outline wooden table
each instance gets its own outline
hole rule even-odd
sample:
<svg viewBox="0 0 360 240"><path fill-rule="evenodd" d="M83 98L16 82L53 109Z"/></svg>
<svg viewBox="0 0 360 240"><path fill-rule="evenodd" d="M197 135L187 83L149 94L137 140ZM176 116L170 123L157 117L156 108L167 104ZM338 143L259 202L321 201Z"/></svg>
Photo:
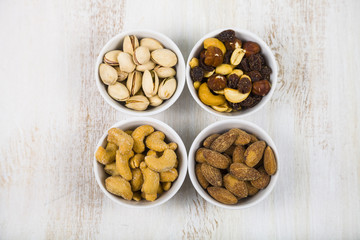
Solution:
<svg viewBox="0 0 360 240"><path fill-rule="evenodd" d="M0 71L1 75L0 116L1 143L0 152L0 239L260 239L360 239L360 125L360 79L360 27L360 1L192 1L96 1L92 0L64 1L47 1L1 0L0 5ZM182 50L185 60L196 41L209 31L230 26L247 29L259 35L273 50L279 65L279 84L271 101L260 111L245 119L260 125L270 134L276 143L282 159L280 178L274 190L268 198L259 204L246 210L230 211L210 205L196 193L188 177L175 197L160 207L144 210L128 209L114 204L101 192L94 178L92 163L94 149L99 138L107 128L116 122L129 117L114 110L100 96L94 81L94 62L102 46L117 33L136 28L147 28L162 32L174 40ZM168 123L179 133L188 149L198 132L209 124L222 119L209 114L196 105L186 86L180 98L168 111L153 117Z"/></svg>

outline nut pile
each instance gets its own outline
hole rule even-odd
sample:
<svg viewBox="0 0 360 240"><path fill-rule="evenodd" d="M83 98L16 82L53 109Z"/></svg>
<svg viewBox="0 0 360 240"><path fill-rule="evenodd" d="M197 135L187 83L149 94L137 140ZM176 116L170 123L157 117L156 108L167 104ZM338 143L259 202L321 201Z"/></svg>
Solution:
<svg viewBox="0 0 360 240"><path fill-rule="evenodd" d="M99 76L102 81L107 87L108 94L117 101L124 102L126 107L135 110L142 111L147 109L149 105L153 107L161 105L163 101L171 98L176 90L177 82L175 78L176 72L174 68L178 61L177 56L173 51L164 48L162 44L157 40L152 38L144 38L139 41L136 36L130 35L123 38L123 50L111 50L105 54L103 60L99 67ZM126 84L121 83L126 81Z"/></svg>
<svg viewBox="0 0 360 240"><path fill-rule="evenodd" d="M203 147L197 150L195 156L196 164L195 169L195 173L199 183L213 198L219 202L226 204L236 204L241 199L256 195L258 191L267 187L270 181L272 175L276 173L277 169L277 164L275 156L271 148L263 141L257 139L257 137L242 130L234 128L222 134L213 134L207 137L203 142Z"/></svg>
<svg viewBox="0 0 360 240"><path fill-rule="evenodd" d="M271 88L270 75L272 72L271 68L266 65L265 59L260 52L261 48L257 43L249 41L243 42L235 36L234 30L227 30L220 33L217 37L205 39L203 43L203 48L200 53L198 58L192 58L189 63L191 68L190 73L195 88L198 92L198 96L203 103L210 106L215 110L221 112L231 112L251 108L258 104L264 96L268 94Z"/></svg>
<svg viewBox="0 0 360 240"><path fill-rule="evenodd" d="M111 193L127 200L132 200L139 201L142 199L149 201L154 201L165 191L169 190L172 184L178 177L178 161L176 152L177 144L173 142L167 143L164 141L166 136L162 131L156 131L151 125L142 125L133 130L123 131L117 128L113 128L108 131L107 144L106 148L100 147L96 151L95 156L98 162L105 165L104 169L106 173L110 175L105 181L105 187Z"/></svg>

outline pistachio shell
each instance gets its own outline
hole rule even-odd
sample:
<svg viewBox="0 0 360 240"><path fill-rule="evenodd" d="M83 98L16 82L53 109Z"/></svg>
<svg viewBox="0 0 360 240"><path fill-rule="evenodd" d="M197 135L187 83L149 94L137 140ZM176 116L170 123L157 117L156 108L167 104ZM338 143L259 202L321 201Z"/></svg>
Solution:
<svg viewBox="0 0 360 240"><path fill-rule="evenodd" d="M134 63L130 54L125 52L121 52L118 56L119 67L121 71L127 72L128 73L133 72L136 66Z"/></svg>
<svg viewBox="0 0 360 240"><path fill-rule="evenodd" d="M149 104L149 100L144 96L140 95L136 95L129 98L126 102L125 106L131 109L132 109L136 110L141 111L145 110L148 106Z"/></svg>
<svg viewBox="0 0 360 240"><path fill-rule="evenodd" d="M108 94L114 99L118 101L126 101L129 97L130 94L129 93L128 89L121 83L117 82L113 85L110 85L108 88Z"/></svg>
<svg viewBox="0 0 360 240"><path fill-rule="evenodd" d="M109 65L101 63L99 67L99 74L100 78L104 84L109 85L115 84L117 80L118 76L116 69Z"/></svg>
<svg viewBox="0 0 360 240"><path fill-rule="evenodd" d="M176 72L174 68L166 67L157 66L154 70L157 74L159 78L167 78L175 76Z"/></svg>
<svg viewBox="0 0 360 240"><path fill-rule="evenodd" d="M154 96L149 98L150 104L150 105L155 107L161 105L163 101L158 95L156 95Z"/></svg>
<svg viewBox="0 0 360 240"><path fill-rule="evenodd" d="M142 79L142 88L144 92L144 94L148 97L152 97L156 95L158 91L159 83L159 79L156 73L157 72L145 70Z"/></svg>
<svg viewBox="0 0 360 240"><path fill-rule="evenodd" d="M130 73L128 77L127 84L128 85L126 85L129 91L131 96L135 95L140 89L141 88L142 80L142 76L141 72L135 71L131 73Z"/></svg>
<svg viewBox="0 0 360 240"><path fill-rule="evenodd" d="M123 42L123 51L132 55L133 55L135 49L139 46L139 42L136 36L135 35L131 35L129 36L125 36Z"/></svg>
<svg viewBox="0 0 360 240"><path fill-rule="evenodd" d="M116 66L120 65L118 63L117 57L120 52L121 54L121 51L119 50L114 50L107 52L104 56L104 62L112 66Z"/></svg>
<svg viewBox="0 0 360 240"><path fill-rule="evenodd" d="M177 58L176 54L172 51L168 49L157 49L151 53L151 59L156 63L162 66L167 67L172 67L176 65L177 63Z"/></svg>
<svg viewBox="0 0 360 240"><path fill-rule="evenodd" d="M163 47L163 46L158 40L151 38L144 38L140 40L140 46L144 46L148 48L151 51L153 51L158 49L162 49Z"/></svg>
<svg viewBox="0 0 360 240"><path fill-rule="evenodd" d="M160 98L164 100L168 99L173 95L176 90L177 83L175 78L171 77L173 78L168 78L163 80L160 85L159 88L158 94Z"/></svg>
<svg viewBox="0 0 360 240"><path fill-rule="evenodd" d="M156 64L154 62L150 61L149 61L146 63L141 65L137 65L136 68L137 71L144 72L145 70L149 70L149 71L155 68Z"/></svg>
<svg viewBox="0 0 360 240"><path fill-rule="evenodd" d="M147 63L150 59L150 52L148 48L146 47L141 46L137 48L136 48L133 55L133 60L136 65L141 65Z"/></svg>
<svg viewBox="0 0 360 240"><path fill-rule="evenodd" d="M120 70L121 69L117 66L118 67L113 67L116 69L118 76L117 82L118 81L125 81L123 80L127 79L128 75L129 74L125 72Z"/></svg>

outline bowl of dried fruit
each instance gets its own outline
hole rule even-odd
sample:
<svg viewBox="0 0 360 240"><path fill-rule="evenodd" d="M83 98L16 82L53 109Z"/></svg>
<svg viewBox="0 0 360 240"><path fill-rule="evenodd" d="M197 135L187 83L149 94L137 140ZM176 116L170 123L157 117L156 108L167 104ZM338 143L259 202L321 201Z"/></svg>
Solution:
<svg viewBox="0 0 360 240"><path fill-rule="evenodd" d="M187 61L186 72L187 84L192 96L201 107L207 111L218 116L229 117L240 117L248 115L257 111L265 105L270 99L276 87L277 79L277 65L273 54L267 44L260 38L254 34L248 31L240 29L220 29L207 34L196 43L191 52Z"/></svg>
<svg viewBox="0 0 360 240"><path fill-rule="evenodd" d="M246 120L223 120L210 125L200 132L193 142L189 152L189 157L188 170L191 181L197 192L207 201L217 206L230 209L240 209L249 207L258 203L267 197L273 189L277 181L279 174L279 155L272 139L265 131L256 125Z"/></svg>
<svg viewBox="0 0 360 240"><path fill-rule="evenodd" d="M185 63L181 52L175 43L169 38L161 33L149 30L134 30L120 33L108 41L99 54L95 66L95 72L96 84L101 95L105 100L109 104L117 110L129 114L139 116L146 116L159 113L170 107L179 97L185 85Z"/></svg>
<svg viewBox="0 0 360 240"><path fill-rule="evenodd" d="M187 168L187 151L179 135L169 126L163 122L155 119L143 117L141 118L133 118L116 123L100 138L94 154L94 171L97 183L106 196L118 204L129 207L140 208L145 208L154 207L164 203L173 197L180 188L183 183L186 176Z"/></svg>

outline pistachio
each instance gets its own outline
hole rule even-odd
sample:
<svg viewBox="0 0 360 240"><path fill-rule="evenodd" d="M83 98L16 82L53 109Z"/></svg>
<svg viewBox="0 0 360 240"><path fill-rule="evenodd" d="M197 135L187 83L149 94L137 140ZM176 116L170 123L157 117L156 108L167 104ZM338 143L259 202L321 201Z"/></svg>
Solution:
<svg viewBox="0 0 360 240"><path fill-rule="evenodd" d="M130 73L127 80L127 85L126 85L129 91L131 96L135 95L140 89L141 87L142 80L142 76L141 72L135 71L131 73Z"/></svg>
<svg viewBox="0 0 360 240"><path fill-rule="evenodd" d="M176 72L174 68L166 67L157 66L154 70L157 74L159 78L167 78L175 76Z"/></svg>
<svg viewBox="0 0 360 240"><path fill-rule="evenodd" d="M119 67L121 71L123 71L128 73L133 72L136 66L134 63L130 54L125 52L121 52L118 56Z"/></svg>
<svg viewBox="0 0 360 240"><path fill-rule="evenodd" d="M117 58L118 54L122 51L118 50L115 50L107 52L104 56L104 62L112 66L117 66L119 65L118 62Z"/></svg>
<svg viewBox="0 0 360 240"><path fill-rule="evenodd" d="M161 99L165 100L168 99L175 93L176 89L177 83L175 78L171 77L171 78L164 79L161 83L159 87L158 95Z"/></svg>
<svg viewBox="0 0 360 240"><path fill-rule="evenodd" d="M108 86L108 94L114 99L118 101L126 101L129 97L130 95L128 89L121 83L117 82L113 85Z"/></svg>
<svg viewBox="0 0 360 240"><path fill-rule="evenodd" d="M128 75L129 74L125 72L120 70L121 69L117 66L118 67L113 67L116 69L118 76L117 82L118 81L125 81L123 80L127 79Z"/></svg>
<svg viewBox="0 0 360 240"><path fill-rule="evenodd" d="M115 84L118 78L118 74L116 70L116 69L109 65L101 63L99 67L99 72L100 78L104 84L109 85Z"/></svg>
<svg viewBox="0 0 360 240"><path fill-rule="evenodd" d="M156 63L162 66L167 67L172 67L176 65L177 63L177 58L176 54L172 51L168 49L156 49L158 50L154 50L151 54L151 59Z"/></svg>
<svg viewBox="0 0 360 240"><path fill-rule="evenodd" d="M159 83L159 79L157 75L153 70L151 71L145 70L142 79L142 88L144 92L144 94L148 97L152 97L156 95L158 91Z"/></svg>
<svg viewBox="0 0 360 240"><path fill-rule="evenodd" d="M123 51L132 55L133 55L135 49L139 46L139 42L136 36L132 35L128 36L125 36L123 42Z"/></svg>
<svg viewBox="0 0 360 240"><path fill-rule="evenodd" d="M150 104L151 106L155 107L161 105L163 101L158 95L156 95L154 96L149 98Z"/></svg>
<svg viewBox="0 0 360 240"><path fill-rule="evenodd" d="M137 48L136 48L133 54L133 60L136 65L141 65L147 63L150 59L150 52L148 48L146 47L141 46Z"/></svg>
<svg viewBox="0 0 360 240"><path fill-rule="evenodd" d="M140 111L146 110L149 104L149 100L144 96L140 95L136 95L131 97L127 100L125 106L131 109L137 110Z"/></svg>
<svg viewBox="0 0 360 240"><path fill-rule="evenodd" d="M241 61L244 56L246 51L240 48L236 48L233 52L230 59L230 63L233 65L239 65Z"/></svg>
<svg viewBox="0 0 360 240"><path fill-rule="evenodd" d="M155 68L156 64L154 63L155 62L149 61L146 63L141 65L137 65L136 68L137 71L144 72L146 70L151 70Z"/></svg>
<svg viewBox="0 0 360 240"><path fill-rule="evenodd" d="M153 51L159 49L163 49L163 45L157 40L152 38L144 38L140 40L140 46L142 46L146 47L151 51Z"/></svg>

